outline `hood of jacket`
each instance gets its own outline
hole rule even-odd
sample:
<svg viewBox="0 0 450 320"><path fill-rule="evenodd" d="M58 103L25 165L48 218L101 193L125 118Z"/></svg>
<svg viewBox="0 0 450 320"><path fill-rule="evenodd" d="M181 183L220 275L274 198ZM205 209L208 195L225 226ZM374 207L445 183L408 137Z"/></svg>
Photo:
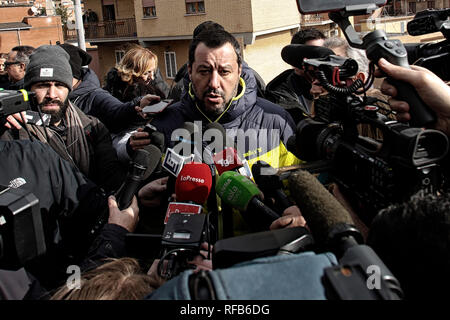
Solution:
<svg viewBox="0 0 450 320"><path fill-rule="evenodd" d="M82 96L91 92L99 88L100 88L100 82L97 76L93 70L89 69L83 69L82 72L82 80L80 84L76 89L72 90L69 94L69 100L74 101L77 97Z"/></svg>

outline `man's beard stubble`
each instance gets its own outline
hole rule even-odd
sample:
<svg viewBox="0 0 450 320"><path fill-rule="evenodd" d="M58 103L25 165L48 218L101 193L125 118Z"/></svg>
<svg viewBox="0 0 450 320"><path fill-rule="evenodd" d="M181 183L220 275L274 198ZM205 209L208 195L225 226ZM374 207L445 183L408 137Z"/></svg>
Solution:
<svg viewBox="0 0 450 320"><path fill-rule="evenodd" d="M41 103L37 105L43 113L51 115L51 118L50 123L53 124L57 123L61 121L65 115L66 111L68 107L68 99L66 99L63 103L59 100L43 99L45 100ZM58 111L52 110L44 111L43 108L49 104L56 104L60 107Z"/></svg>
<svg viewBox="0 0 450 320"><path fill-rule="evenodd" d="M225 97L225 93L221 90L212 89L210 88L204 92L201 98L199 99L197 91L195 86L193 82L192 83L192 88L198 105L201 110L209 117L217 117L221 115L229 104L231 99L227 101L226 101ZM215 109L207 109L204 103L204 100L206 96L211 93L216 94L217 94L221 96L224 102L220 107L216 107ZM237 84L233 92L232 97L233 99L236 95L238 90L239 84Z"/></svg>

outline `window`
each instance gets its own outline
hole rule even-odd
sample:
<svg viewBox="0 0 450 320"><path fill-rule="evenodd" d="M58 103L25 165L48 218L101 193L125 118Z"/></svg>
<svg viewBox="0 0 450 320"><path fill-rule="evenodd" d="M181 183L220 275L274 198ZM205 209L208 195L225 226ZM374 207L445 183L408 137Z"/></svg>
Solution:
<svg viewBox="0 0 450 320"><path fill-rule="evenodd" d="M121 60L125 54L125 50L115 50L115 59L117 65Z"/></svg>
<svg viewBox="0 0 450 320"><path fill-rule="evenodd" d="M205 10L204 1L192 0L185 0L186 2L186 13L189 14L205 13Z"/></svg>
<svg viewBox="0 0 450 320"><path fill-rule="evenodd" d="M167 78L174 79L177 73L176 59L176 55L175 52L165 52L164 54L165 58L166 74Z"/></svg>
<svg viewBox="0 0 450 320"><path fill-rule="evenodd" d="M427 8L430 9L434 9L435 7L435 1L427 1Z"/></svg>
<svg viewBox="0 0 450 320"><path fill-rule="evenodd" d="M408 13L414 13L415 15L416 11L416 3L414 2L409 2L408 5Z"/></svg>
<svg viewBox="0 0 450 320"><path fill-rule="evenodd" d="M143 13L143 17L156 17L156 12L155 1L153 0L142 0Z"/></svg>

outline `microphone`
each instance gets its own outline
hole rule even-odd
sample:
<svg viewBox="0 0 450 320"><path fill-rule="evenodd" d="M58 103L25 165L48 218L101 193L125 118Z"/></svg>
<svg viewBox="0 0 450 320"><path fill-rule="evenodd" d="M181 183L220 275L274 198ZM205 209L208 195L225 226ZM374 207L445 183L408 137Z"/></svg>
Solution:
<svg viewBox="0 0 450 320"><path fill-rule="evenodd" d="M175 186L176 200L182 202L191 202L199 204L203 204L209 196L212 185L212 178L210 168L207 164L194 162L185 164L178 176L176 180Z"/></svg>
<svg viewBox="0 0 450 320"><path fill-rule="evenodd" d="M201 144L202 144L201 129L197 124L190 122L185 122L182 127L177 129L172 133L172 138L175 134L176 141L180 142L174 146L173 150L180 155L186 157L194 157L194 161L200 162L202 161Z"/></svg>
<svg viewBox="0 0 450 320"><path fill-rule="evenodd" d="M287 208L295 204L287 197L287 196L283 190L283 184L278 174L277 175L278 171L267 163L263 161L257 161L252 167L252 173L255 181L258 186L266 197L270 197L275 199L275 206L283 212Z"/></svg>
<svg viewBox="0 0 450 320"><path fill-rule="evenodd" d="M281 52L281 56L284 61L289 64L300 69L303 69L303 61L305 58L310 59L327 57L331 55L336 55L331 49L324 47L318 46L314 46L299 44L291 44L284 47Z"/></svg>
<svg viewBox="0 0 450 320"><path fill-rule="evenodd" d="M292 173L289 178L289 186L291 194L300 210L305 218L317 244L328 245L329 239L337 230L349 225L353 226L354 223L349 213L333 195L312 175L308 172L303 170L299 170ZM357 234L358 239L362 240L361 236Z"/></svg>
<svg viewBox="0 0 450 320"><path fill-rule="evenodd" d="M208 129L214 129L218 130L221 135L222 139L220 147L222 147L221 150L213 155L213 161L216 168L220 176L223 172L230 171L237 171L241 174L250 178L251 179L253 178L252 173L248 164L247 160L241 160L234 142L231 138L227 136L225 130L221 124L217 123L212 123L207 125Z"/></svg>
<svg viewBox="0 0 450 320"><path fill-rule="evenodd" d="M247 177L233 171L225 171L219 178L216 185L216 191L224 203L241 211L245 220L246 220L250 227L255 227L267 230L272 222L280 217L279 215L268 207L260 200L263 195L254 182Z"/></svg>
<svg viewBox="0 0 450 320"><path fill-rule="evenodd" d="M145 125L144 130L144 131L149 133L149 137L151 141L151 144L156 146L157 147L163 152L164 147L165 145L165 141L164 134L158 131L157 131L156 127L155 127L149 123Z"/></svg>
<svg viewBox="0 0 450 320"><path fill-rule="evenodd" d="M353 220L348 212L335 197L331 195L319 181L307 171L300 170L291 174L289 181L291 192L310 228L316 244L330 246L341 264L337 266L324 269L324 285L330 296L342 299L373 299L373 295L377 299L400 299L403 294L399 282L370 246L365 245L362 237L358 230L353 226ZM367 289L369 268L374 266L378 268L381 283L377 291Z"/></svg>
<svg viewBox="0 0 450 320"><path fill-rule="evenodd" d="M130 167L125 181L116 194L118 206L121 210L130 206L133 196L138 190L143 180L151 174L158 164L161 158L161 151L157 147L150 145L149 148L150 152L145 149L140 149L136 150L130 163Z"/></svg>
<svg viewBox="0 0 450 320"><path fill-rule="evenodd" d="M210 169L208 165L201 163L187 163L180 172L175 182L175 190L177 202L169 202L164 222L166 224L170 216L174 213L186 213L197 214L202 212L202 204L208 199L212 185L212 177Z"/></svg>

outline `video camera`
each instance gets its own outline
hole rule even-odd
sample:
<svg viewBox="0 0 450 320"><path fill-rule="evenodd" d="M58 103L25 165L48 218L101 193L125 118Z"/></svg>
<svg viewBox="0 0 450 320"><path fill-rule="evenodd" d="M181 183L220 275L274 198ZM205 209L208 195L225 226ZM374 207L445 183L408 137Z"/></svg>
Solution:
<svg viewBox="0 0 450 320"><path fill-rule="evenodd" d="M23 189L0 186L0 268L5 269L16 270L22 267L28 262L46 253L46 245L38 199L31 193Z"/></svg>
<svg viewBox="0 0 450 320"><path fill-rule="evenodd" d="M375 104L377 99L365 95L366 91L371 87L374 77L375 63L382 57L395 64L409 68L406 51L401 42L397 40L388 40L386 34L381 30L375 30L360 39L348 20L348 16L365 14L378 7L380 3L367 3L363 0L357 1L347 1L349 5L340 8L337 3L325 1L298 0L299 10L304 13L337 10L329 13L329 17L341 27L350 45L365 50L370 61L369 76L365 82L361 79L353 79L357 71L357 63L352 59L332 55L321 59L305 59L303 63L306 74L318 81L329 93L319 97L315 102L315 116L301 121L297 125L295 154L304 161L325 161L328 172L350 199L361 206L361 219L369 224L378 210L396 202L406 200L413 194L419 191L427 193L439 190L443 182L439 161L444 158L448 150L448 138L440 131L421 128L434 122L435 115L423 102L411 85L391 79L387 79L398 88L400 100L408 101L411 108L411 121L409 125L390 120L387 115L380 112L382 108ZM358 128L359 124L367 124L382 133L382 139L377 140L359 135Z"/></svg>
<svg viewBox="0 0 450 320"><path fill-rule="evenodd" d="M13 90L6 90L0 89L0 119L3 119L12 114L13 114L28 110L31 110L35 102L35 93L29 92L22 90L17 91Z"/></svg>
<svg viewBox="0 0 450 320"><path fill-rule="evenodd" d="M450 81L450 62L449 64L450 48L449 40L450 34L450 22L448 18L450 14L450 9L428 9L415 14L414 19L407 23L407 27L408 33L413 36L423 35L435 32L441 32L446 40L435 43L415 44L406 44L405 46L407 50L409 63L427 68L440 77L444 81Z"/></svg>

